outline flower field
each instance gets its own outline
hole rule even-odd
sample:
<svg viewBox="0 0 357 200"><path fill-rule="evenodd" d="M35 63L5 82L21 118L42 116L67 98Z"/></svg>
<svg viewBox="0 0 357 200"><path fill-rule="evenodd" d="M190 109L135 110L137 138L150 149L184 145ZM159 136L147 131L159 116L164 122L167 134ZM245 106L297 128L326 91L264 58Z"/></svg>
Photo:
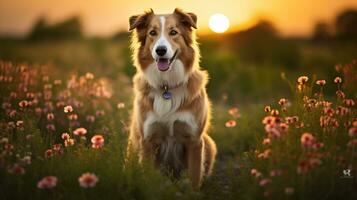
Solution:
<svg viewBox="0 0 357 200"><path fill-rule="evenodd" d="M129 81L124 79L117 83L91 73L58 75L48 72L48 66L17 64L0 61L0 91L1 95L0 126L0 189L3 199L205 199L338 199L355 199L357 157L357 133L356 96L354 92L356 60L349 64L335 66L341 76L323 80L311 75L297 77L289 81L283 73L282 77L293 93L289 98L280 98L270 105L255 104L250 108L231 107L223 102L215 103L211 135L217 142L219 154L214 173L205 182L200 191L194 191L185 177L178 181L172 181L149 166L140 166L135 159L125 162L124 158L127 139L129 118L131 110L131 87ZM327 88L334 91L334 95L325 95Z"/></svg>

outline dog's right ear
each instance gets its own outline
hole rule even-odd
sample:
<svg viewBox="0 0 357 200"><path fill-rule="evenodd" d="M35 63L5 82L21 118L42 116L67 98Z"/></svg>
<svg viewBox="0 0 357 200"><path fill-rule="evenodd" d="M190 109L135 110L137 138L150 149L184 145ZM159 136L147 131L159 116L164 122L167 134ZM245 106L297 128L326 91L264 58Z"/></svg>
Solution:
<svg viewBox="0 0 357 200"><path fill-rule="evenodd" d="M154 12L151 8L150 10L145 12L144 14L138 15L134 15L129 18L129 31L131 31L135 29L136 28L142 28L147 26L148 18L154 14Z"/></svg>

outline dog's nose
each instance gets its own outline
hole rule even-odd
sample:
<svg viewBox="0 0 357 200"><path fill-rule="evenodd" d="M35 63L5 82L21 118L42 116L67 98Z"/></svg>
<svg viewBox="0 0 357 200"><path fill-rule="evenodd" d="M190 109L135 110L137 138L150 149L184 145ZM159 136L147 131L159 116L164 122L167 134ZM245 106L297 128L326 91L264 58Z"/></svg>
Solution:
<svg viewBox="0 0 357 200"><path fill-rule="evenodd" d="M156 51L157 55L162 56L164 56L166 54L167 50L168 49L164 46L158 46L155 51Z"/></svg>

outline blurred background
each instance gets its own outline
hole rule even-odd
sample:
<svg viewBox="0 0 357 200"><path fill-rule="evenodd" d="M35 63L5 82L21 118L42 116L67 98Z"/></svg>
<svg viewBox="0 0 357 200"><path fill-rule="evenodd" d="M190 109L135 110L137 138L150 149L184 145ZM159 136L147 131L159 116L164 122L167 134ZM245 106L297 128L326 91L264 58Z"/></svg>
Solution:
<svg viewBox="0 0 357 200"><path fill-rule="evenodd" d="M160 0L153 1L135 0L129 2L121 0L90 0L82 1L64 0L60 1L50 0L14 0L10 1L0 0L0 59L21 63L44 65L49 66L54 73L64 74L92 72L99 76L103 76L114 82L119 79L130 85L130 78L136 72L130 60L128 18L132 15L142 13L145 9L153 8L156 13L171 13L176 6L198 15L198 34L202 57L201 66L209 71L211 79L208 88L209 95L216 102L224 101L226 105L236 106L254 102L265 103L277 98L289 96L289 87L280 76L283 72L291 81L300 75L314 74L321 79L338 75L334 68L337 63L347 64L357 57L357 1L353 0L332 1L328 0L293 0L289 1L279 0L262 1L258 0L197 0L193 1L183 0L175 2ZM228 29L220 33L213 32L214 27L210 26L210 17L216 13L222 13L228 21Z"/></svg>

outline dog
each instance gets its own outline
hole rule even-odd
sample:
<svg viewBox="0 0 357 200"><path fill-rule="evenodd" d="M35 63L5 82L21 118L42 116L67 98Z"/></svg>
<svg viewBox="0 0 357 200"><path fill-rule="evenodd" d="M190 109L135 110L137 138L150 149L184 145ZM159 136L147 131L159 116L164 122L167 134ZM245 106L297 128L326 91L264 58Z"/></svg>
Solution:
<svg viewBox="0 0 357 200"><path fill-rule="evenodd" d="M207 133L210 125L211 105L205 89L208 79L208 73L200 68L199 63L200 55L194 29L197 29L197 16L192 13L186 13L176 7L173 13L160 15L155 14L152 9L142 14L131 16L129 20L131 35L132 58L137 72L133 79L134 91L135 96L133 104L133 110L127 152L129 157L134 153L139 156L139 161L149 163L171 175L175 178L179 178L183 170L187 170L187 174L193 187L200 187L204 178L211 174L217 152L215 143Z"/></svg>

